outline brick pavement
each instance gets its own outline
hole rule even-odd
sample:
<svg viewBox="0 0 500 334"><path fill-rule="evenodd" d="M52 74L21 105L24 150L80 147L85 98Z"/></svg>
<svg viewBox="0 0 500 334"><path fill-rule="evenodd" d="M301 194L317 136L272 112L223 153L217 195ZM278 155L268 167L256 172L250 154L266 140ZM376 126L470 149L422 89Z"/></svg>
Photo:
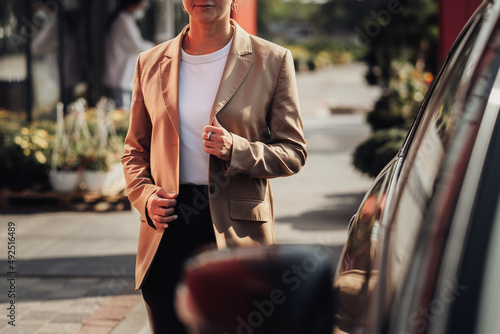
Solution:
<svg viewBox="0 0 500 334"><path fill-rule="evenodd" d="M147 327L147 321L141 295L133 290L133 279L129 278L122 280L119 284L112 278L107 277L103 278L31 278L19 276L17 280L16 289L20 292L16 299L16 314L15 327L3 322L0 327L0 334L68 334L72 333L87 334L112 333L113 329L119 326L131 312L135 305L140 306L132 314L140 314L140 319L136 318L132 327L128 325L122 330L115 333L131 333L138 334ZM5 310L8 304L4 303L5 296L1 296L1 309Z"/></svg>

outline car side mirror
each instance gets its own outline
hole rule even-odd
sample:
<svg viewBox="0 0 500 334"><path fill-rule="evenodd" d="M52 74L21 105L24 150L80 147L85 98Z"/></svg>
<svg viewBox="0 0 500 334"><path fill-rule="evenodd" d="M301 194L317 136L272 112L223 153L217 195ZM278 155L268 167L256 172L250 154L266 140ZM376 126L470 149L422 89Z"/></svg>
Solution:
<svg viewBox="0 0 500 334"><path fill-rule="evenodd" d="M298 334L331 334L333 329L334 307L332 282L334 261L332 261L332 251L329 247L320 245L281 245L272 247L249 248L205 252L189 260L185 267L184 277L177 291L176 305L179 316L191 333L202 334L275 334L281 333Z"/></svg>

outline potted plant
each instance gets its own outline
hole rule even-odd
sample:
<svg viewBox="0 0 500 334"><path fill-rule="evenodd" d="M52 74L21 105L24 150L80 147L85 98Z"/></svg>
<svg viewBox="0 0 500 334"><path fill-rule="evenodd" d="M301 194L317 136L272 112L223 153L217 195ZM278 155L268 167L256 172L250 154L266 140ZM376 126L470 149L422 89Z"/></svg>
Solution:
<svg viewBox="0 0 500 334"><path fill-rule="evenodd" d="M81 177L80 160L78 156L75 152L65 152L57 156L56 161L53 167L49 172L49 180L52 187L54 191L61 192L70 192L75 191L78 187L81 181Z"/></svg>
<svg viewBox="0 0 500 334"><path fill-rule="evenodd" d="M67 131L66 129L72 129L74 124L74 119L70 117L65 120L63 113L63 104L59 102L57 105L57 119L56 132L52 151L51 164L51 169L49 173L49 181L54 191L61 192L71 192L77 189L81 181L80 158L78 151L78 137L73 133Z"/></svg>
<svg viewBox="0 0 500 334"><path fill-rule="evenodd" d="M112 184L116 178L117 171L116 164L119 164L120 156L123 151L123 139L117 135L116 123L117 117L113 110L114 104L103 97L97 104L95 108L86 110L84 114L85 118L86 126L90 135L80 142L82 146L81 153L82 151L81 159L83 170L83 180L87 191L95 192L106 193L108 188L112 187ZM121 172L121 164L119 169Z"/></svg>
<svg viewBox="0 0 500 334"><path fill-rule="evenodd" d="M89 154L81 157L81 159L83 170L83 182L85 185L85 190L93 192L101 192L103 186L106 182L107 177L109 169L108 160L105 152L96 152L93 154Z"/></svg>

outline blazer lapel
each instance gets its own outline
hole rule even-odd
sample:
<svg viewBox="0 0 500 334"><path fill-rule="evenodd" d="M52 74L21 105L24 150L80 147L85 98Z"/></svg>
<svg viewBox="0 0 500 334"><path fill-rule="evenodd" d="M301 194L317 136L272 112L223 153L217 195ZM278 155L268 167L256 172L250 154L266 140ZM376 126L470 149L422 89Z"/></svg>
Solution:
<svg viewBox="0 0 500 334"><path fill-rule="evenodd" d="M185 27L179 35L169 43L165 52L165 59L160 64L159 74L160 78L160 85L162 92L164 103L170 119L178 135L180 135L179 100L178 101L179 89L179 78L181 57L180 56L183 37L189 28Z"/></svg>
<svg viewBox="0 0 500 334"><path fill-rule="evenodd" d="M250 37L248 35L234 20L231 20L231 24L235 27L235 31L231 48L225 67L211 113L211 121L215 116L228 102L240 87L249 72L253 62L253 60L245 56L252 53L252 49Z"/></svg>

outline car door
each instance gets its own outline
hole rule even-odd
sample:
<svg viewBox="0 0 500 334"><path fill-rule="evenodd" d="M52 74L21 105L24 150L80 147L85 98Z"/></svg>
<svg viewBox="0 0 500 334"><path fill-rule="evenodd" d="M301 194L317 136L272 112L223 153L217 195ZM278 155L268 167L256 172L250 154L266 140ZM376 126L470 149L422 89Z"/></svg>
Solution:
<svg viewBox="0 0 500 334"><path fill-rule="evenodd" d="M473 19L467 33L453 57L457 60L450 63L450 79L446 89L430 98L427 112L434 115L425 128L422 145L416 151L441 148L442 152L429 195L423 211L420 226L412 233L408 233L407 224L414 219L401 203L391 227L386 270L387 274L383 291L384 296L393 296L385 306L390 310L384 315L378 317L379 327L383 332L400 333L424 333L437 326L433 333L449 332L442 326L457 294L461 294L459 281L452 275L443 280L441 269L460 258L462 243L450 237L456 219L468 218L476 192L470 189L471 172L479 176L482 168L476 152L486 150L487 146L477 141L484 140L484 126L491 127L491 117L486 117L492 88L496 81L500 61L499 48L500 42L498 22L500 4L484 3ZM472 333L461 326L450 332ZM435 138L434 148L426 144L426 138ZM418 155L411 168L418 169ZM403 256L397 254L397 250L407 254L405 262ZM480 163L479 167L468 167L474 163ZM410 172L408 177L410 181L414 172ZM498 106L492 113L498 114ZM424 170L428 176L430 170Z"/></svg>
<svg viewBox="0 0 500 334"><path fill-rule="evenodd" d="M460 104L464 97L465 83L461 80L466 70L469 59L484 17L483 12L488 5L484 4L482 8L471 20L458 39L425 98L420 111L399 154L378 176L362 202L358 211L349 225L348 239L341 256L334 286L338 296L336 332L384 332L387 328L387 319L402 302L401 295L417 245L417 237L423 225L429 202L434 193L434 187L444 160L451 136L455 130L453 121L456 117L451 106Z"/></svg>

